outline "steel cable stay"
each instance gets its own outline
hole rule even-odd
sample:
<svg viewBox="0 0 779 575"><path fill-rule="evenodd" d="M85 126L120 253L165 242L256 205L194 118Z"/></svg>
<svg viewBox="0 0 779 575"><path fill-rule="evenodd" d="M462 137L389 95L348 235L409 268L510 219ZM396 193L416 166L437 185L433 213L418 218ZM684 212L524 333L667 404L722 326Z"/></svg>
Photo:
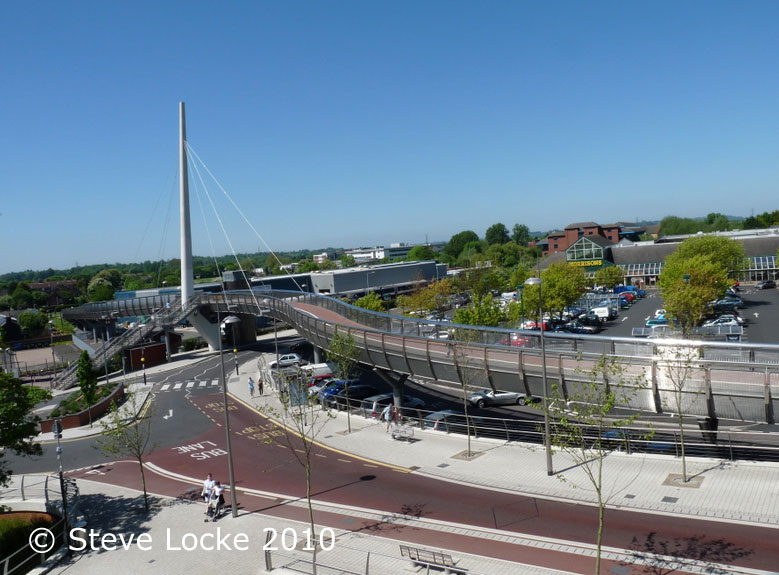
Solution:
<svg viewBox="0 0 779 575"><path fill-rule="evenodd" d="M193 165L197 166L199 164L215 183L221 192L258 239L265 247L281 267L283 263L275 252L245 214L245 213L237 204L232 197L222 185L192 147L187 143L188 156L193 160ZM303 293L303 289L296 279L288 270L284 270L299 290ZM233 254L240 271L244 273L241 263L233 250ZM199 178L202 180L199 169L196 169Z"/></svg>

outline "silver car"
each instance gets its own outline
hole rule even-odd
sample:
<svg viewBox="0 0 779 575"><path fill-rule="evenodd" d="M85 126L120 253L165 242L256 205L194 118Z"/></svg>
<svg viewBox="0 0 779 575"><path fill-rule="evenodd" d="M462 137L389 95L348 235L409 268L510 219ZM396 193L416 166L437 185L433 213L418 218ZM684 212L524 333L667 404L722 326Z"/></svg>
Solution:
<svg viewBox="0 0 779 575"><path fill-rule="evenodd" d="M479 408L495 405L523 405L534 402L536 399L523 393L488 389L485 389L472 394L468 398L469 402Z"/></svg>

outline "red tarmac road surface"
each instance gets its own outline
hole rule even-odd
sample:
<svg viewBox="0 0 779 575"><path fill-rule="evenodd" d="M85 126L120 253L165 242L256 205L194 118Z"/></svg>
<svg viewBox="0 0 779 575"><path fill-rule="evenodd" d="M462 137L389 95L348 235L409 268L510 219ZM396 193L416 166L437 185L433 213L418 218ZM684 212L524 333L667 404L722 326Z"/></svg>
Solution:
<svg viewBox="0 0 779 575"><path fill-rule="evenodd" d="M314 445L312 470L313 496L316 500L360 507L390 515L399 514L530 535L594 544L597 530L597 508L553 501L436 480ZM607 509L603 546L625 549L643 548L645 543L653 540L659 553L661 541L708 554L706 560L771 571L779 564L779 550L775 529ZM237 486L297 497L305 497L305 469L296 459L292 449L301 450L301 441L242 404L231 402L232 449ZM372 521L316 512L317 522L349 530L359 530L408 541L503 559L583 572L591 571L593 562L590 558L419 528ZM184 446L157 450L147 460L168 471L197 479L211 472L226 485L228 476L221 403L213 395L190 397L194 404L217 425ZM238 497L243 509L305 521L307 512L302 507L284 506L270 500L246 494ZM86 478L136 488L141 485L136 463L116 463L104 469L104 475L90 474ZM150 492L185 498L199 493L199 487L188 487L182 482L146 472ZM643 573L642 568L634 567L633 573Z"/></svg>

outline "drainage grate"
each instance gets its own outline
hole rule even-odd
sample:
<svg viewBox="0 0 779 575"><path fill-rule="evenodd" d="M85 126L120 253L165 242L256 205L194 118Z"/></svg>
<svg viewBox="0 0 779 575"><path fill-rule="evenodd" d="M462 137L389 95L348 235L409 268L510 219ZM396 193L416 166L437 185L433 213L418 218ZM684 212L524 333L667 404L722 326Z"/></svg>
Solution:
<svg viewBox="0 0 779 575"><path fill-rule="evenodd" d="M663 496L662 502L667 503L675 503L679 500L678 499L677 497L673 497L665 496L664 498Z"/></svg>
<svg viewBox="0 0 779 575"><path fill-rule="evenodd" d="M624 497L627 499L634 499L636 496L632 494L626 494Z"/></svg>
<svg viewBox="0 0 779 575"><path fill-rule="evenodd" d="M437 467L441 468L445 468L450 466L448 465L450 464L442 463L437 466Z"/></svg>

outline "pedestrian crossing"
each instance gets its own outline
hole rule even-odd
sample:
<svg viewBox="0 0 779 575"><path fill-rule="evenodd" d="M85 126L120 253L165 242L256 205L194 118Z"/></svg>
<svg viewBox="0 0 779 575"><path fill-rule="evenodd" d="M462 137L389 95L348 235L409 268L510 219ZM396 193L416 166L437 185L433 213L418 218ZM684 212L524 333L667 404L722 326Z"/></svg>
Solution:
<svg viewBox="0 0 779 575"><path fill-rule="evenodd" d="M207 380L203 381L193 380L181 382L163 384L158 391L165 392L187 390L195 389L210 388L216 387L220 385L220 379L214 379L212 380Z"/></svg>

